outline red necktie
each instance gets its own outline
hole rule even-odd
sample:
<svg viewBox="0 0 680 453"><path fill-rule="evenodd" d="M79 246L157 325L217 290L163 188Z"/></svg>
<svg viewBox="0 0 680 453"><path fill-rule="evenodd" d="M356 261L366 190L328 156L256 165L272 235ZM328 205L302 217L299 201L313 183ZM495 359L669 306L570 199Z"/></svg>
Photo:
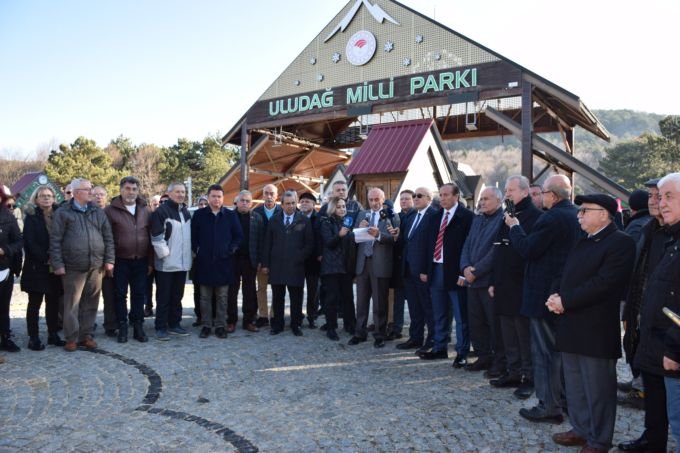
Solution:
<svg viewBox="0 0 680 453"><path fill-rule="evenodd" d="M447 210L441 224L436 241L434 252L434 260L437 261L441 260L442 256L443 243L444 235L445 230L448 224L448 216L449 214Z"/></svg>

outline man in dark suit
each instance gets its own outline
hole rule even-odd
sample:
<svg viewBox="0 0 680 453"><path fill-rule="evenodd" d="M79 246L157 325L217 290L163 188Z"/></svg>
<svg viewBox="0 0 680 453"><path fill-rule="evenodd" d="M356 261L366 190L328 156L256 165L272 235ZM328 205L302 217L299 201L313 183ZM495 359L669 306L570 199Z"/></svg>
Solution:
<svg viewBox="0 0 680 453"><path fill-rule="evenodd" d="M256 213L260 215L263 221L265 231L271 218L282 211L281 207L277 204L278 190L276 186L272 184L268 184L263 187L263 197L264 203L253 210ZM257 291L258 317L256 321L256 326L261 327L269 325L269 311L267 295L268 276L260 269L257 274Z"/></svg>
<svg viewBox="0 0 680 453"><path fill-rule="evenodd" d="M309 327L313 329L316 328L315 320L317 316L317 298L320 275L320 264L322 253L322 248L320 228L321 218L315 210L316 199L314 195L309 192L305 192L300 196L299 205L299 211L310 220L314 237L314 248L313 252L307 259L305 263L305 277L307 296L306 310Z"/></svg>
<svg viewBox="0 0 680 453"><path fill-rule="evenodd" d="M427 283L420 280L420 271L418 263L420 249L419 245L422 241L422 225L427 223L425 218L435 214L438 211L431 206L432 195L430 190L424 187L416 188L414 199L414 212L401 227L398 244L403 248L402 259L402 276L410 315L409 338L406 342L396 345L397 349L415 349L422 348L422 353L432 348L434 332L434 323L432 315L432 304ZM424 334L425 325L427 325L427 339Z"/></svg>
<svg viewBox="0 0 680 453"><path fill-rule="evenodd" d="M403 245L399 241L394 245L393 262L393 273L391 281L391 285L393 291L389 301L390 305L388 319L389 340L402 338L402 333L404 321L404 307L406 299L404 286L403 271ZM409 189L405 189L400 192L399 198L401 211L398 213L400 226L404 226L407 221L411 221L411 217L415 216L414 203L414 198L415 192ZM391 330L389 327L391 321Z"/></svg>
<svg viewBox="0 0 680 453"><path fill-rule="evenodd" d="M357 288L357 323L354 336L349 341L348 345L355 345L367 340L367 326L368 316L371 299L373 300L373 320L375 325L374 338L374 347L379 348L385 346L385 341L387 324L389 281L392 274L393 250L395 239L389 231L388 226L396 227L400 226L389 223L398 223L398 217L391 220L381 217L380 212L385 201L384 192L378 188L373 188L368 191L368 202L371 210L360 212L355 223L355 227L368 228L368 233L374 240L360 243L357 249L356 274Z"/></svg>
<svg viewBox="0 0 680 453"><path fill-rule="evenodd" d="M529 398L534 391L531 358L529 319L520 313L525 266L525 261L510 243L508 226L503 223L494 243L493 267L489 290L494 303L494 307L500 318L500 325L507 365L506 371L500 378L490 380L490 385L500 388L517 387L513 395L520 399ZM534 204L529 193L529 179L523 176L516 175L508 178L505 185L506 210L519 219L523 228L527 234L531 233L533 226L542 213ZM509 207L510 201L514 206L514 211Z"/></svg>
<svg viewBox="0 0 680 453"><path fill-rule="evenodd" d="M582 229L588 235L580 238L568 256L558 292L551 295L545 304L551 312L558 315L556 326L556 347L562 354L566 395L572 430L552 435L553 441L564 446L587 445L588 451L605 452L611 448L616 415L616 361L621 355L621 341L619 317L619 306L622 299L633 267L635 255L635 244L631 237L618 230L613 220L617 212L617 202L611 197L604 194L576 196L575 203L581 206L577 216Z"/></svg>
<svg viewBox="0 0 680 453"><path fill-rule="evenodd" d="M309 219L297 210L297 194L293 191L286 191L282 198L283 211L271 217L265 236L265 242L263 254L262 271L268 275L272 290L272 305L273 315L270 334L275 335L281 333L284 327L285 292L287 287L289 293L291 318L290 326L294 335L299 336L303 335L300 327L303 320L302 306L303 292L305 277L305 261L314 251L314 236Z"/></svg>
<svg viewBox="0 0 680 453"><path fill-rule="evenodd" d="M539 404L531 409L524 408L520 409L520 416L534 422L562 423L563 419L562 410L564 406L563 395L564 391L561 376L561 358L555 347L555 315L550 314L544 303L554 288L558 288L567 255L582 233L576 217L576 209L570 201L571 187L569 179L563 175L554 175L547 178L543 185L543 204L548 210L537 220L529 234L521 226L517 217L511 217L506 212L505 223L510 229L509 233L511 245L528 262L524 278L521 314L530 318L530 329L535 391Z"/></svg>
<svg viewBox="0 0 680 453"><path fill-rule="evenodd" d="M464 289L457 285L458 280L463 278L459 272L462 249L470 229L474 215L471 211L459 204L459 188L453 183L446 183L439 188L440 202L440 209L424 219L420 235L421 241L419 259L419 271L421 282L429 284L432 306L434 325L433 347L431 351L421 351L420 356L425 359L444 359L448 357L448 339L450 334L451 310L456 322L456 349L457 355L453 365L457 368L465 366L470 345L466 306L464 302Z"/></svg>

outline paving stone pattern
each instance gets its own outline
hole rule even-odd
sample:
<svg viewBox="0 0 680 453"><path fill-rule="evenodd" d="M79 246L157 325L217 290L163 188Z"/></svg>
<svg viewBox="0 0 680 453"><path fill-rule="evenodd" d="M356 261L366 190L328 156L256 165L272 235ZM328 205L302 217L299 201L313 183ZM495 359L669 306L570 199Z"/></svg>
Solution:
<svg viewBox="0 0 680 453"><path fill-rule="evenodd" d="M270 336L267 328L252 334L239 328L226 339L198 339L199 328L190 327L193 320L192 286L187 284L183 324L192 334L188 337L172 337L168 343L153 339L153 319L144 322L150 341L142 345L131 338L123 345L103 335L101 310L98 317L97 351L68 353L51 345L43 352L28 351L25 321L27 297L16 286L11 308L13 332L22 352L3 353L8 361L0 366L0 452L30 451L51 452L188 452L315 452L422 452L575 451L558 447L550 440L553 433L569 429L568 421L559 426L528 423L518 415L518 409L536 404L533 398L523 402L512 397L512 390L493 389L480 373L452 369L450 361L421 361L410 351L398 351L390 341L385 348L375 350L371 341L348 347L349 334L342 333L340 342L329 341L320 330L304 329L304 337L294 337L288 329L278 336ZM636 438L642 432L643 412L619 407L614 442ZM41 336L46 341L44 321L41 317ZM624 364L620 363L621 374L628 374Z"/></svg>

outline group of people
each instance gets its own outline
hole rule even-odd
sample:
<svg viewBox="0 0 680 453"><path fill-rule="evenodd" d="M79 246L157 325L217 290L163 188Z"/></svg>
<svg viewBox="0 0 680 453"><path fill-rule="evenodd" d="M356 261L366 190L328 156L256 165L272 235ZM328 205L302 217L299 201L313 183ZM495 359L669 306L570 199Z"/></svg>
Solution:
<svg viewBox="0 0 680 453"><path fill-rule="evenodd" d="M440 185L437 201L427 186L400 192L398 214L379 187L367 190L367 209L348 196L347 184L335 181L328 202L317 212L315 195L284 191L279 204L276 185L263 187L263 204L253 209L253 194L245 189L236 196L234 210L226 206L222 186L212 185L192 216L184 203L187 191L182 183L170 184L162 204L156 196L148 205L140 195L140 182L132 176L121 179L120 194L107 203L107 192L84 179L74 179L65 192L72 198L58 207L51 187L41 185L24 211L23 237L15 217L6 209L0 210L1 349L19 350L10 337L9 305L18 256L25 255L20 287L29 294L27 322L30 350L44 350L38 331L38 314L43 298L46 303L47 342L71 351L96 348L93 331L101 292L104 297L104 330L120 342L127 342L129 324L137 341L148 341L142 322L152 313L150 287L156 281L155 339L162 341L190 334L181 324L184 288L189 270L193 281L200 338L226 338L238 325L238 293L242 289L242 329L254 333L267 326L272 336L285 330L285 296L290 299L290 332L300 337L306 314L309 329L323 313L325 334L331 341L339 341L340 317L351 347L366 341L372 332L374 348L403 337L405 303L409 311L408 338L395 348L414 351L422 360L446 360L455 330L453 368L483 373L493 387L515 389L514 396L524 400L535 393L539 403L518 413L531 422L562 423L566 413L573 429L552 436L557 445L580 446L584 452L606 451L612 446L617 396L616 363L621 354L621 305L624 301L625 350L635 376L640 375L645 394L645 431L641 438L618 445L623 451L665 451L669 424L680 435L680 329L661 310L665 307L680 313L680 242L680 173L671 173L634 194L637 199L648 195L648 207L637 211L624 232L614 222L619 206L614 198L603 194L573 196L569 178L553 174L538 187L522 176L508 177L503 191L493 187L482 189L475 211L466 208L454 183ZM63 326L64 341L57 334Z"/></svg>

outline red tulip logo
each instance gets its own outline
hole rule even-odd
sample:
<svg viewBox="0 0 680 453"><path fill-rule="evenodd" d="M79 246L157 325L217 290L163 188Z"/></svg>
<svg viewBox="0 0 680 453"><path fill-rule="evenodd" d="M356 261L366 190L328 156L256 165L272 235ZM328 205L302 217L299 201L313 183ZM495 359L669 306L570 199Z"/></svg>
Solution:
<svg viewBox="0 0 680 453"><path fill-rule="evenodd" d="M359 39L355 44L356 47L363 48L367 43L368 42L364 39Z"/></svg>

